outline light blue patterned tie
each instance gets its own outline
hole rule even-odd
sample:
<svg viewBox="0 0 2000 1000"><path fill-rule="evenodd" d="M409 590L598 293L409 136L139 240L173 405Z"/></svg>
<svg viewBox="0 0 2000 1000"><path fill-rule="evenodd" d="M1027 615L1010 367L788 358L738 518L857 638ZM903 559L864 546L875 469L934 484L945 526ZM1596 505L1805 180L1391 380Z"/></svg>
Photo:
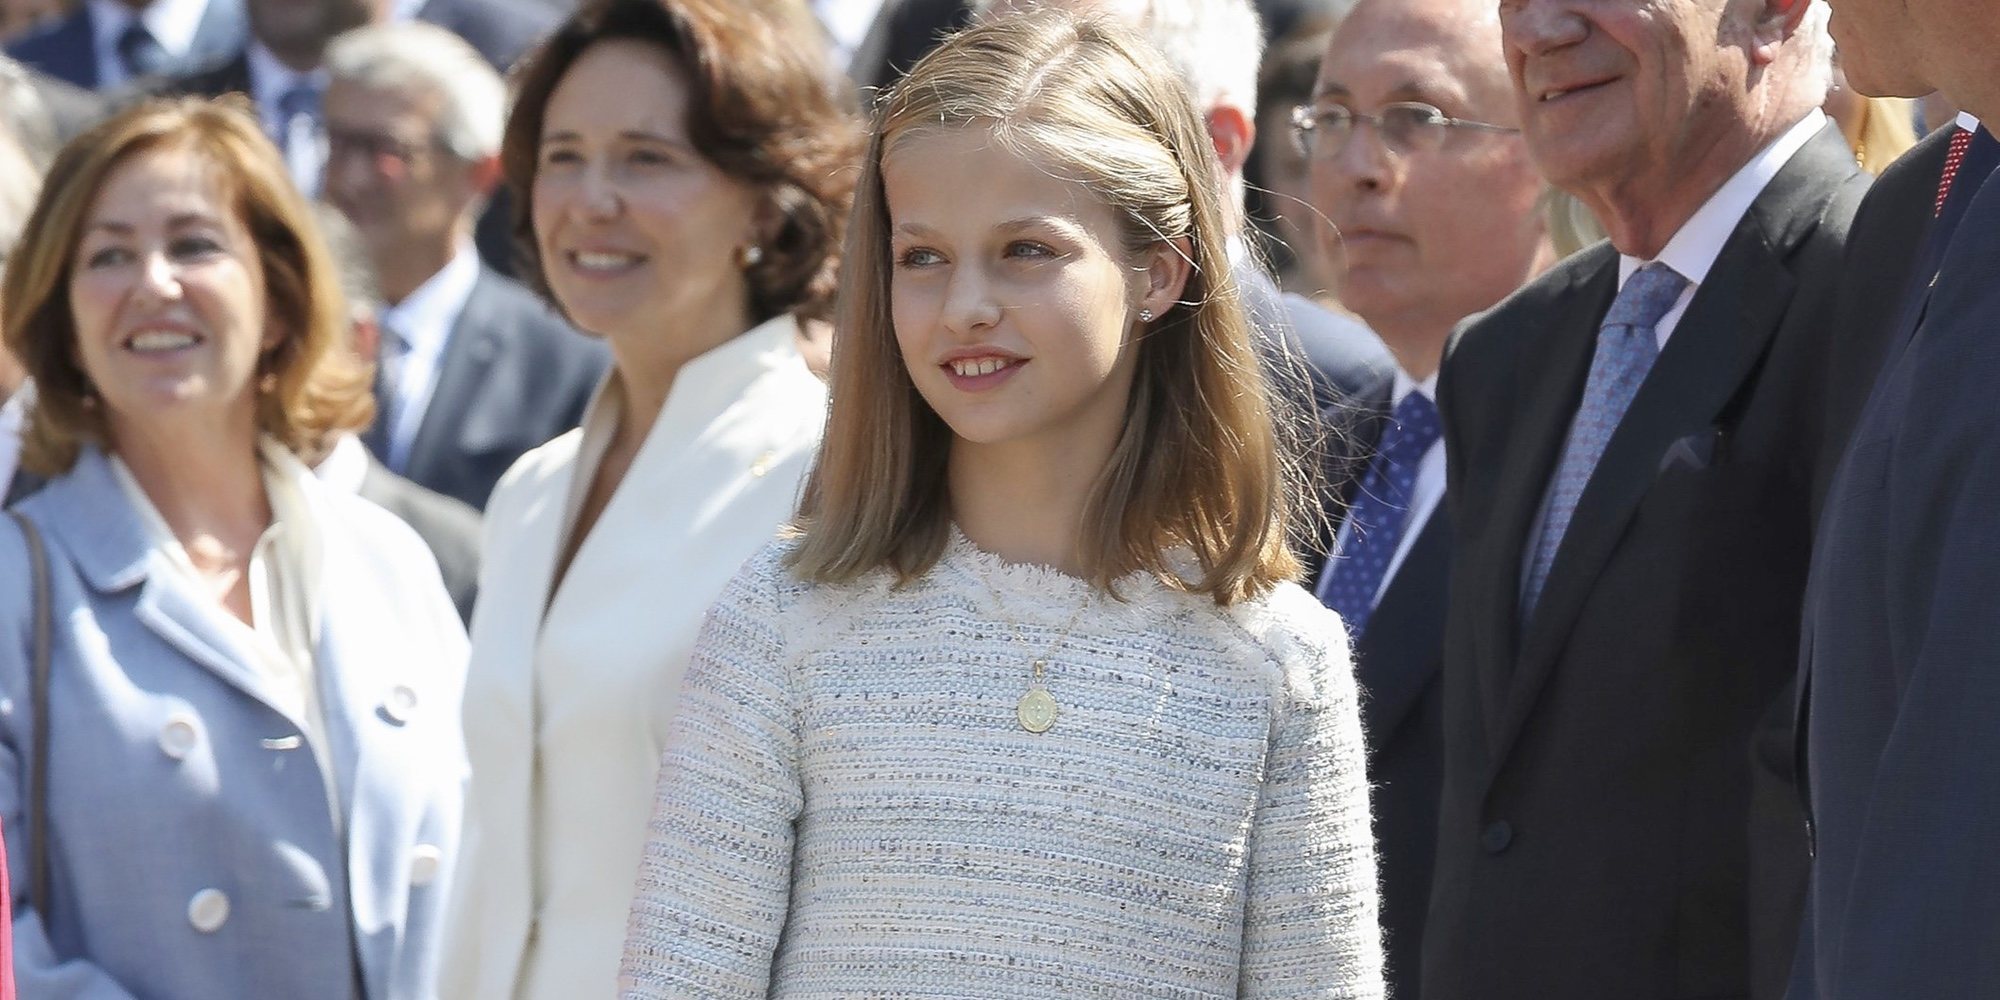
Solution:
<svg viewBox="0 0 2000 1000"><path fill-rule="evenodd" d="M1656 328L1689 284L1686 278L1657 261L1640 268L1623 284L1601 325L1581 404L1576 412L1548 497L1546 515L1523 581L1519 616L1524 627L1536 606L1580 498L1610 440L1658 354Z"/></svg>
<svg viewBox="0 0 2000 1000"><path fill-rule="evenodd" d="M1349 515L1344 549L1330 560L1316 591L1323 604L1339 613L1356 639L1364 632L1389 565L1407 530L1410 504L1422 459L1442 433L1436 405L1420 391L1410 391L1393 411L1390 426L1385 429L1375 457L1360 482L1359 493Z"/></svg>

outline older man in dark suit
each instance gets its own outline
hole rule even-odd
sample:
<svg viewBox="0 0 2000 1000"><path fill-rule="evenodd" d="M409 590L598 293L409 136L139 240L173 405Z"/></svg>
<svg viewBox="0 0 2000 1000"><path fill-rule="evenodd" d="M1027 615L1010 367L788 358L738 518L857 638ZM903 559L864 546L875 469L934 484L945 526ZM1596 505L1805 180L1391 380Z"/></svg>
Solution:
<svg viewBox="0 0 2000 1000"><path fill-rule="evenodd" d="M472 225L498 178L497 154L505 103L504 85L467 44L434 25L407 23L367 27L339 37L328 49L326 197L354 223L374 263L384 299L378 385L378 420L363 439L388 469L481 509L497 480L520 455L575 426L609 358L601 345L575 332L529 291L483 266L472 246Z"/></svg>
<svg viewBox="0 0 2000 1000"><path fill-rule="evenodd" d="M2000 976L2000 868L1993 861L2000 824L2000 744L1993 707L2000 702L2000 454L1993 386L2000 371L2000 185L1992 181L2000 145L1977 118L1963 118L1889 168L1856 222L1891 236L1886 254L1863 242L1850 248L1849 279L1887 303L1862 317L1890 331L1884 365L1828 493L1806 601L1801 673L1801 732L1816 854L1792 1000L1894 997L1958 1000L1993 996ZM1850 82L1864 93L1914 96L1935 89L1986 122L2000 120L2000 90L1989 53L2000 15L1992 5L1839 0L1835 21Z"/></svg>
<svg viewBox="0 0 2000 1000"><path fill-rule="evenodd" d="M1505 49L1529 146L1545 175L1590 207L1612 238L1570 258L1463 330L1440 383L1455 542L1446 645L1445 780L1423 974L1426 1000L1665 1000L1778 996L1789 972L1808 857L1789 770L1791 689L1818 460L1845 422L1829 418L1828 334L1846 228L1865 185L1839 132L1818 111L1828 80L1824 9L1802 0L1508 0L1499 6Z"/></svg>
<svg viewBox="0 0 2000 1000"><path fill-rule="evenodd" d="M1420 950L1436 846L1441 758L1443 629L1449 572L1450 520L1439 508L1446 482L1435 397L1436 373L1450 332L1464 318L1493 305L1551 263L1537 202L1543 187L1519 132L1493 6L1486 0L1361 0L1330 37L1310 104L1293 114L1293 133L1308 154L1310 200L1333 224L1324 232L1344 250L1337 293L1384 341L1395 361L1354 400L1363 412L1333 478L1343 485L1333 511L1340 526L1332 560L1311 578L1322 601L1341 613L1353 636L1369 755L1391 993L1402 1000L1418 999Z"/></svg>

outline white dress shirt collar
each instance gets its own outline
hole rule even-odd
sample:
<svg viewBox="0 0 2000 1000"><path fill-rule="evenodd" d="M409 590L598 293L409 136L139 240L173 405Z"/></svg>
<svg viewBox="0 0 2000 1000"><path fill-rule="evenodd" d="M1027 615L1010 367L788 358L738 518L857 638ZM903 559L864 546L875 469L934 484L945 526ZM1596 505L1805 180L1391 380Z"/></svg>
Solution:
<svg viewBox="0 0 2000 1000"><path fill-rule="evenodd" d="M1397 365L1394 370L1392 392L1389 402L1391 411L1400 404L1412 391L1419 392L1435 404L1437 377L1436 371L1421 381L1415 379Z"/></svg>
<svg viewBox="0 0 2000 1000"><path fill-rule="evenodd" d="M169 56L184 56L191 46L205 14L209 0L154 0L144 11L136 12L117 0L86 0L92 30L93 51L98 67L100 88L117 85L129 79L118 51L118 42L136 17Z"/></svg>
<svg viewBox="0 0 2000 1000"><path fill-rule="evenodd" d="M366 448L355 434L346 433L338 436L326 455L312 470L316 477L331 488L347 494L359 494L370 467L370 461Z"/></svg>
<svg viewBox="0 0 2000 1000"><path fill-rule="evenodd" d="M277 135L281 124L278 120L277 104L280 98L300 83L309 83L323 94L331 76L323 66L306 72L300 72L286 65L260 42L253 39L246 50L251 95L267 133Z"/></svg>
<svg viewBox="0 0 2000 1000"><path fill-rule="evenodd" d="M1816 108L1757 153L1727 181L1674 233L1655 260L1665 263L1689 282L1674 306L1655 327L1659 345L1664 348L1679 319L1746 212L1786 164L1825 126L1827 118ZM1619 287L1648 261L1622 253L1619 262Z"/></svg>
<svg viewBox="0 0 2000 1000"><path fill-rule="evenodd" d="M462 243L445 266L399 302L381 312L383 337L400 336L406 345L395 383L396 398L392 409L394 424L389 429L390 468L406 469L409 454L439 380L442 359L455 328L481 276L480 260L472 243Z"/></svg>
<svg viewBox="0 0 2000 1000"><path fill-rule="evenodd" d="M24 429L26 408L31 395L31 389L25 384L0 407L0 497L4 497L11 487L14 475L18 469L22 444L21 436Z"/></svg>

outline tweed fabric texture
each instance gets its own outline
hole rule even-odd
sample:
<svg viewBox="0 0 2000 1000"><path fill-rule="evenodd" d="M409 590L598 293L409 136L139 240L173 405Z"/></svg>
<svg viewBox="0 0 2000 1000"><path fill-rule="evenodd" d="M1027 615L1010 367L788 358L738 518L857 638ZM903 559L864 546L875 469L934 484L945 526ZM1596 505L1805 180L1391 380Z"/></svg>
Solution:
<svg viewBox="0 0 2000 1000"><path fill-rule="evenodd" d="M1006 564L956 535L933 570L904 587L879 573L849 585L805 585L782 567L792 542L778 542L750 561L708 615L662 762L656 807L628 928L620 991L625 998L783 998L1258 997L1381 998L1384 992L1362 741L1345 632L1335 615L1294 584L1228 609L1137 575L1119 582L1114 602L1081 581L1044 569ZM1052 647L1045 684L1062 708L1051 731L1031 735L1015 719L1033 659Z"/></svg>
<svg viewBox="0 0 2000 1000"><path fill-rule="evenodd" d="M1525 622L1533 612L1574 512L1597 464L1659 353L1656 329L1689 282L1667 265L1655 262L1637 269L1620 289L1602 323L1582 399L1571 426L1550 495L1542 532L1536 542L1520 600L1521 618Z"/></svg>

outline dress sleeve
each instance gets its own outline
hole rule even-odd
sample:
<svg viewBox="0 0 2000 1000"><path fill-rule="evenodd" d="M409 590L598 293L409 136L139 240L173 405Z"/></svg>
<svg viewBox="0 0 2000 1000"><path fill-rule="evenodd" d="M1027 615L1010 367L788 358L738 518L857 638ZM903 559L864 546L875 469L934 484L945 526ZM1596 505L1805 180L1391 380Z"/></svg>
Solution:
<svg viewBox="0 0 2000 1000"><path fill-rule="evenodd" d="M1325 1000L1381 1000L1385 993L1378 909L1376 866L1355 683L1343 626L1327 611L1327 642L1293 641L1276 665L1286 676L1299 678L1274 724L1264 783L1250 836L1239 996L1247 999L1310 997Z"/></svg>
<svg viewBox="0 0 2000 1000"><path fill-rule="evenodd" d="M769 551L750 562L709 612L697 640L661 762L653 818L630 913L620 975L621 997L732 1000L766 997L775 950L789 907L794 828L803 800L797 764L798 741L777 601L777 582L783 570Z"/></svg>

